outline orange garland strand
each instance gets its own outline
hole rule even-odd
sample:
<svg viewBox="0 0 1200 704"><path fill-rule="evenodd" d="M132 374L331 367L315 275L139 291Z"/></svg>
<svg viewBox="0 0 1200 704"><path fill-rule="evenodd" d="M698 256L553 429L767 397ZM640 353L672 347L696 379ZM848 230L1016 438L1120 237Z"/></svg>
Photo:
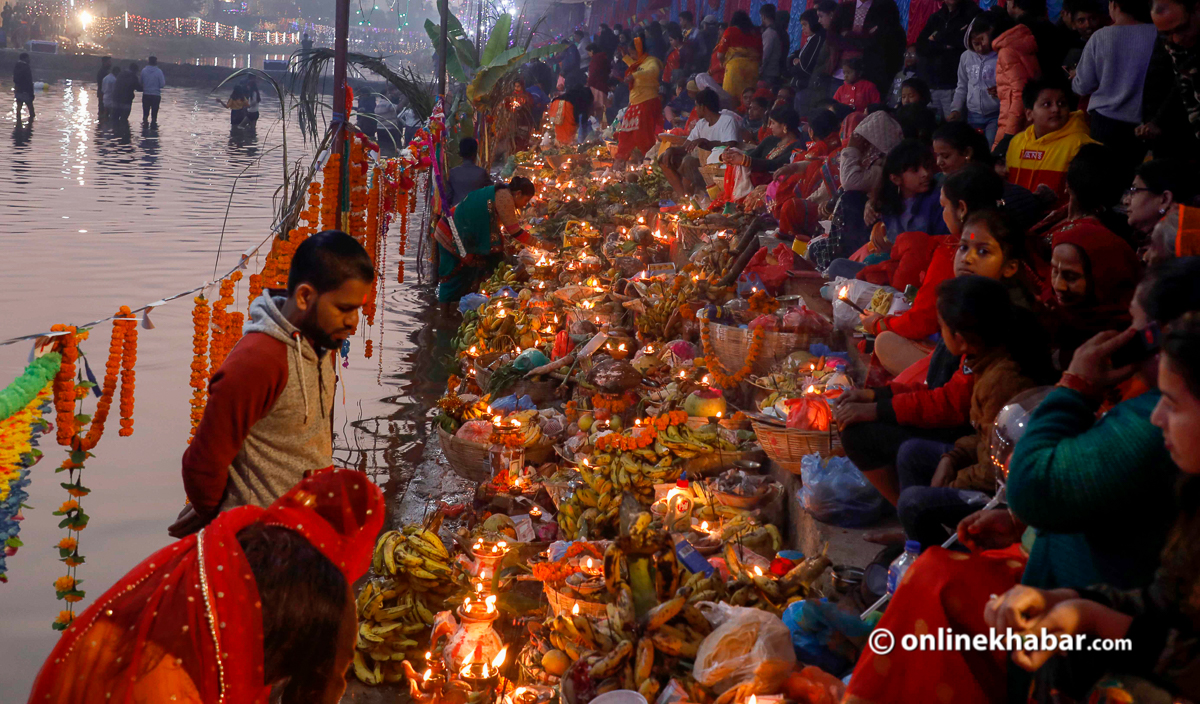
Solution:
<svg viewBox="0 0 1200 704"><path fill-rule="evenodd" d="M135 368L137 357L137 350L138 332L136 320L117 321L125 325L122 355L121 387L120 396L120 425L119 436L126 437L133 435L133 416L136 375Z"/></svg>
<svg viewBox="0 0 1200 704"><path fill-rule="evenodd" d="M77 398L77 392L75 384L76 364L78 357L78 337L75 326L55 325L51 327L51 332L66 332L60 336L58 345L62 358L62 363L53 383L54 401L56 411L57 443L67 447L75 433L75 405Z"/></svg>
<svg viewBox="0 0 1200 704"><path fill-rule="evenodd" d="M752 373L753 365L761 353L765 340L765 328L759 327L753 330L751 342L746 360L741 368L735 373L731 375L726 372L717 356L712 350L709 324L706 323L701 329L701 336L706 364L713 375L717 386L728 389L734 387Z"/></svg>
<svg viewBox="0 0 1200 704"><path fill-rule="evenodd" d="M207 369L208 336L210 321L210 308L205 296L201 295L194 298L193 322L194 326L193 347L194 357L191 366L191 380L190 385L193 389L191 402L191 431L189 437L190 442L202 417L206 399L207 381L205 373Z"/></svg>

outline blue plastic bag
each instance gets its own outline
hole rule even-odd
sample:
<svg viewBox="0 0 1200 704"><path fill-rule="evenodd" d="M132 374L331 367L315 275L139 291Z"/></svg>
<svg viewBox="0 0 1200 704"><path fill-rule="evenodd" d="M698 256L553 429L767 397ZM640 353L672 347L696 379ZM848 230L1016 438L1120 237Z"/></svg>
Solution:
<svg viewBox="0 0 1200 704"><path fill-rule="evenodd" d="M790 631L798 660L809 665L815 665L828 672L836 674L847 671L853 664L853 653L846 647L848 639L866 637L874 629L871 624L860 619L856 613L840 609L823 598L795 601L784 610L781 619ZM834 641L832 636L841 633L845 638Z"/></svg>
<svg viewBox="0 0 1200 704"><path fill-rule="evenodd" d="M489 402L493 410L505 414L513 413L518 411L535 409L536 407L530 396L526 395L519 397L515 395L509 395Z"/></svg>
<svg viewBox="0 0 1200 704"><path fill-rule="evenodd" d="M836 358L846 361L848 360L848 352L842 351L833 351L826 343L817 343L812 343L809 348L809 353L817 357Z"/></svg>
<svg viewBox="0 0 1200 704"><path fill-rule="evenodd" d="M461 298L458 307L460 314L464 314L470 311L475 311L489 300L488 296L478 293L469 293Z"/></svg>
<svg viewBox="0 0 1200 704"><path fill-rule="evenodd" d="M513 288L509 286L504 286L496 292L495 296L510 298L517 298L518 296L517 292Z"/></svg>
<svg viewBox="0 0 1200 704"><path fill-rule="evenodd" d="M801 461L802 487L798 493L798 500L810 514L823 523L844 527L860 527L873 524L888 511L890 505L847 457L833 457L823 462L819 454L814 453L803 457Z"/></svg>

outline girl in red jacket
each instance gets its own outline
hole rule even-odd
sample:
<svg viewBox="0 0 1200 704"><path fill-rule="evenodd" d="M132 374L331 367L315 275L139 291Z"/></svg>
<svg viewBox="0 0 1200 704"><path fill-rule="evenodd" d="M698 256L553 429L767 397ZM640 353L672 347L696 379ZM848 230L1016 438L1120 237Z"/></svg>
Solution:
<svg viewBox="0 0 1200 704"><path fill-rule="evenodd" d="M900 446L909 439L921 438L950 443L972 432L970 412L975 376L968 365L958 360L956 369L947 382L943 373L934 378L938 370L943 370L954 356L943 341L933 353L927 383L901 384L894 382L885 387L850 391L838 399L834 412L847 456L891 503L897 504L901 490L894 465ZM1024 255L1024 234L1007 223L998 210L978 210L966 216L953 262L953 276L975 275L1015 284Z"/></svg>

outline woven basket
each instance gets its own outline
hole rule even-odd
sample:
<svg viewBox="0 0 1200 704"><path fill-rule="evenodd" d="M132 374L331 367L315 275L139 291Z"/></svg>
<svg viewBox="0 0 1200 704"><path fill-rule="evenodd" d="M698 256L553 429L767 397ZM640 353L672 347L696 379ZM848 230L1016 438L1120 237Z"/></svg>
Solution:
<svg viewBox="0 0 1200 704"><path fill-rule="evenodd" d="M770 459L794 474L800 475L800 462L803 457L817 452L824 459L837 455L844 455L839 433L832 423L829 431L809 431L782 428L754 421L752 426L763 449Z"/></svg>
<svg viewBox="0 0 1200 704"><path fill-rule="evenodd" d="M605 604L573 598L565 595L547 583L543 583L543 589L554 615L563 615L570 616L575 605L579 606L579 614L585 617L607 618L607 610Z"/></svg>
<svg viewBox="0 0 1200 704"><path fill-rule="evenodd" d="M447 432L439 426L438 433L442 449L454 471L465 479L479 483L490 481L492 477L488 445L461 439ZM553 453L553 447L549 445L525 448L525 460L527 464L540 465L547 461Z"/></svg>
<svg viewBox="0 0 1200 704"><path fill-rule="evenodd" d="M727 373L732 373L740 369L748 358L753 334L752 330L709 322L705 322L709 329L709 338L714 352ZM809 336L804 334L767 331L764 335L761 352L752 364L752 373L761 376L771 371L780 362L793 352L799 350L807 350L809 343Z"/></svg>
<svg viewBox="0 0 1200 704"><path fill-rule="evenodd" d="M479 483L491 480L491 469L488 454L488 446L458 438L438 426L438 434L442 449L452 468L457 474L465 479Z"/></svg>

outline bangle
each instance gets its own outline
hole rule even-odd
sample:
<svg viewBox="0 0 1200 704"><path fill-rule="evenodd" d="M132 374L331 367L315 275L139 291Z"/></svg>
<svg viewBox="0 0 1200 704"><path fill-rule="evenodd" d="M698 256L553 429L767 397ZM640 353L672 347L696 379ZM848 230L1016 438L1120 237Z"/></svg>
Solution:
<svg viewBox="0 0 1200 704"><path fill-rule="evenodd" d="M1102 394L1102 390L1092 382L1076 374L1069 372L1064 372L1056 386L1067 388L1075 391L1086 397L1094 399L1099 398Z"/></svg>

